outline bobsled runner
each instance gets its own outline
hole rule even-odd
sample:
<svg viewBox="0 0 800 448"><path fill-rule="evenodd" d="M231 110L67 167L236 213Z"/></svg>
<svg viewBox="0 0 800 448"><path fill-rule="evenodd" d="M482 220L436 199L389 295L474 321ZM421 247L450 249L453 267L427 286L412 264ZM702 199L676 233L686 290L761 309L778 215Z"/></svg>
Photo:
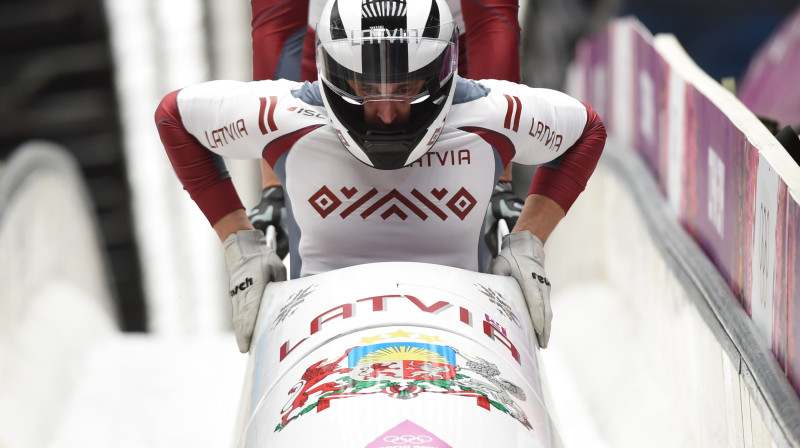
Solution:
<svg viewBox="0 0 800 448"><path fill-rule="evenodd" d="M252 342L235 435L235 448L300 447L414 448L557 447L562 445L553 416L540 356L522 294L514 279L424 263L389 263L361 265L269 285L265 292Z"/></svg>

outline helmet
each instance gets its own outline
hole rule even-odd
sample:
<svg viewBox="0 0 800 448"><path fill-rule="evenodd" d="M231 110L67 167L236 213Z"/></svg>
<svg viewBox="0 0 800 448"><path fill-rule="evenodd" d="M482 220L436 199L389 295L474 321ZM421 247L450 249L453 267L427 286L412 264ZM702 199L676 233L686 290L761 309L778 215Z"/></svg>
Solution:
<svg viewBox="0 0 800 448"><path fill-rule="evenodd" d="M360 161L379 169L399 169L419 159L432 147L439 135L451 104L456 83L458 30L445 0L328 0L316 30L317 69L322 98L335 130L344 146ZM368 124L365 118L365 109L386 104L405 107L406 119L385 128ZM394 101L398 103L376 103Z"/></svg>

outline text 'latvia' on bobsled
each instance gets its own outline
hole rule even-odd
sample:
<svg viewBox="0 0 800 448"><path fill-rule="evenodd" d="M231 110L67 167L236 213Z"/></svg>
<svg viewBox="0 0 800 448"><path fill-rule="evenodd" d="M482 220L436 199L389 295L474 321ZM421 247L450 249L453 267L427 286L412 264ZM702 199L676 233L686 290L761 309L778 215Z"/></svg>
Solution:
<svg viewBox="0 0 800 448"><path fill-rule="evenodd" d="M521 291L514 279L424 263L377 263L356 266L294 280L269 284L262 302L253 339L236 429L236 447L355 447L360 448L405 447L411 448L544 447L562 446L548 407L549 397L533 330Z"/></svg>

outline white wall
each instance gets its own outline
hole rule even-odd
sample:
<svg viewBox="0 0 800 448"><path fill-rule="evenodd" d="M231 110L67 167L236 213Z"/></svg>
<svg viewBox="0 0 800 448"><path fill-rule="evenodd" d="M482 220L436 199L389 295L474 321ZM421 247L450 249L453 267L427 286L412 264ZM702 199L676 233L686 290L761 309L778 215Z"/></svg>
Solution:
<svg viewBox="0 0 800 448"><path fill-rule="evenodd" d="M85 358L91 349L117 331L114 299L109 287L108 275L92 207L74 162L50 143L30 143L18 151L25 151L1 167L0 176L0 447L42 447L50 436L56 422L62 418L71 391L83 372Z"/></svg>
<svg viewBox="0 0 800 448"><path fill-rule="evenodd" d="M773 431L780 432L771 415L763 415L766 407L738 357L730 357L730 341L720 340L709 324L707 310L698 307L685 283L694 273L677 273L663 252L643 214L641 197L637 198L630 189L638 187L626 182L607 160L616 157L639 157L614 147L611 142L587 188L546 244L547 272L553 286L554 315L550 347L543 352L546 369L549 362L557 363L561 374L569 376L552 382L567 382L590 414L605 446L745 446L760 447L786 444L782 435L775 439ZM553 386L553 395L567 441L572 416L559 409L559 399L566 398L563 391ZM654 207L668 208L656 198ZM613 292L599 295L597 289Z"/></svg>

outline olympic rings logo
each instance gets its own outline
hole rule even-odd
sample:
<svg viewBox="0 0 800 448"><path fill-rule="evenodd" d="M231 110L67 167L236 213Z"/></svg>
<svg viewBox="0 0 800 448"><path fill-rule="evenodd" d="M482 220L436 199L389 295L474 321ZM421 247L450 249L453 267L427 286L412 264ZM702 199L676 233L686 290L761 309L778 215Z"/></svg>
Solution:
<svg viewBox="0 0 800 448"><path fill-rule="evenodd" d="M416 445L430 442L433 440L431 437L424 435L417 436L411 435L388 435L383 438L384 441L390 443L394 444L407 443Z"/></svg>

